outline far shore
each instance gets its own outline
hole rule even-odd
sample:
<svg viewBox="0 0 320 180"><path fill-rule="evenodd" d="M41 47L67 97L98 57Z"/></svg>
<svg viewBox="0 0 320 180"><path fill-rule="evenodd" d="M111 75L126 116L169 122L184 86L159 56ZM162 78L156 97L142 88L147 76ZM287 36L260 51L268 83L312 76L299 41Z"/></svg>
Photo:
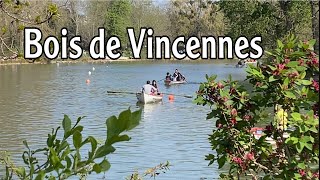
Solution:
<svg viewBox="0 0 320 180"><path fill-rule="evenodd" d="M0 59L0 66L3 65L11 65L32 64L47 64L64 63L68 64L81 63L99 63L104 64L102 63L122 62L152 62L156 61L161 62L180 62L178 61L185 62L200 62L198 63L205 62L211 62L215 61L215 62L219 61L227 63L226 61L230 61L230 63L235 63L239 60L235 59L231 60L212 60L196 59L198 60L184 59L180 60L176 59L159 59L161 60L153 59L155 60L149 59L131 59L126 57L117 59L116 60L106 59L100 59L96 60L92 59L89 57L82 57L81 59L75 60L68 59L66 60L59 59L49 60L43 59L37 60L33 62L29 60L29 61L23 58L8 59L4 60L5 59Z"/></svg>

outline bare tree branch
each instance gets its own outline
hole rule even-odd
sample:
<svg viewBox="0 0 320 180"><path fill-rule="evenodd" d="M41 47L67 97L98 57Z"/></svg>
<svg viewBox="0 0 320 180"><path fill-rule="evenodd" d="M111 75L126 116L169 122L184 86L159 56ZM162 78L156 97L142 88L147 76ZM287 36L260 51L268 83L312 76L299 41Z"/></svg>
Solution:
<svg viewBox="0 0 320 180"><path fill-rule="evenodd" d="M11 52L15 54L17 54L17 52L13 51L4 41L2 37L0 35L0 39L3 45Z"/></svg>
<svg viewBox="0 0 320 180"><path fill-rule="evenodd" d="M46 16L49 16L45 19L39 22L34 22L20 18L17 17L11 14L5 9L3 5L3 1L1 0L0 3L0 9L7 15L12 18L25 23L33 25L37 25L42 24L50 20L55 15L54 13L50 13ZM57 7L60 8L66 6L69 1L70 0L66 0L66 2L62 5Z"/></svg>

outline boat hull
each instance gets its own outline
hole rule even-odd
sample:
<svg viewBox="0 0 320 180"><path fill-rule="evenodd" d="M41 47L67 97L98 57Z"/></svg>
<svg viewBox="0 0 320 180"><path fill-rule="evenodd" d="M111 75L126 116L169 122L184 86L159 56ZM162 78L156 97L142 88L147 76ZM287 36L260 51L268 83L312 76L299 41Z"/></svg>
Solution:
<svg viewBox="0 0 320 180"><path fill-rule="evenodd" d="M143 93L137 93L136 96L137 96L138 102L145 104L152 103L154 103L161 102L163 97L162 93L161 95L151 95Z"/></svg>
<svg viewBox="0 0 320 180"><path fill-rule="evenodd" d="M185 81L176 81L164 80L165 85L171 85L180 84L184 84L187 82Z"/></svg>

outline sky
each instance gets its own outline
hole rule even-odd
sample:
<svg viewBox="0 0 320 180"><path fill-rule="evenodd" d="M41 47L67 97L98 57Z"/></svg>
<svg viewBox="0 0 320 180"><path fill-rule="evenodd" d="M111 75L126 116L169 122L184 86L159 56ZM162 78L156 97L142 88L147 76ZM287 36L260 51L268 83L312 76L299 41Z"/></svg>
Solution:
<svg viewBox="0 0 320 180"><path fill-rule="evenodd" d="M170 0L153 0L155 4L162 6L167 4L169 1Z"/></svg>

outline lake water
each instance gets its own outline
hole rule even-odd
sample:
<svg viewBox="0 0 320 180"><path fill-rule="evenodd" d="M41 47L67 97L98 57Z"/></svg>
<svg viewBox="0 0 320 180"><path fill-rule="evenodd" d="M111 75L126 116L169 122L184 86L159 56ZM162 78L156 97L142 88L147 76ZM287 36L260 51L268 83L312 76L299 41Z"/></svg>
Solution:
<svg viewBox="0 0 320 180"><path fill-rule="evenodd" d="M230 73L235 79L242 80L246 77L244 69L234 68L234 63L202 63L198 64L192 63L165 63L161 62L139 63L113 63L106 64L89 64L79 63L75 64L21 65L0 66L0 151L7 150L11 153L15 162L21 161L21 154L25 149L22 141L27 139L31 147L38 148L45 144L47 134L54 128L60 125L64 114L69 115L74 122L78 116L88 116L80 123L85 126L84 134L93 135L103 140L106 135L105 121L109 116L118 114L129 107L133 110L143 108L141 124L128 133L132 139L128 142L121 142L116 145L117 150L107 158L111 164L111 168L105 175L107 179L124 179L136 170L142 173L146 170L168 160L172 166L167 173L158 175L157 179L217 179L220 172L216 165L207 167L208 163L204 156L211 152L208 136L215 127L215 123L205 118L210 109L192 103L192 99L176 96L173 102L168 102L168 96L165 96L162 103L142 106L137 106L137 100L134 94L108 94L107 91L124 91L137 92L147 80L162 80L168 70L171 74L177 67L185 76L190 84L165 87L163 81L158 82L160 91L174 94L195 95L200 83L205 81L205 74L217 74L219 79L226 79ZM92 175L87 179L101 179L104 175ZM89 85L84 82L89 78L91 82ZM91 76L87 75L89 70L92 72ZM0 177L5 173L0 170ZM94 66L96 71L91 71Z"/></svg>

